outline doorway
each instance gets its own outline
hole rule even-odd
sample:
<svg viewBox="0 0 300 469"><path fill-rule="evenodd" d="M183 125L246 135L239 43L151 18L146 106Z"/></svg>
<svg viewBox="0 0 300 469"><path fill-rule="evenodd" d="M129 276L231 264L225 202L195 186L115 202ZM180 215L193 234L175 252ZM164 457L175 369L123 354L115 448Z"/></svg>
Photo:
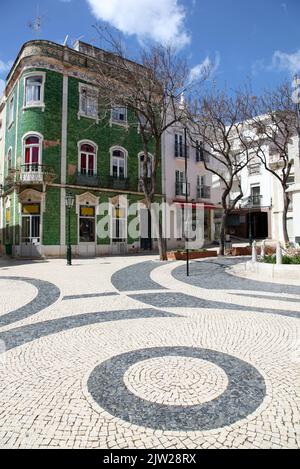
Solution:
<svg viewBox="0 0 300 469"><path fill-rule="evenodd" d="M152 241L152 221L151 214L150 210L146 209L140 209L140 219L141 233L140 246L142 250L147 251L151 251L153 246Z"/></svg>
<svg viewBox="0 0 300 469"><path fill-rule="evenodd" d="M21 256L28 257L40 257L41 255L40 237L41 225L40 204L34 203L30 204L22 204L22 215L21 238Z"/></svg>

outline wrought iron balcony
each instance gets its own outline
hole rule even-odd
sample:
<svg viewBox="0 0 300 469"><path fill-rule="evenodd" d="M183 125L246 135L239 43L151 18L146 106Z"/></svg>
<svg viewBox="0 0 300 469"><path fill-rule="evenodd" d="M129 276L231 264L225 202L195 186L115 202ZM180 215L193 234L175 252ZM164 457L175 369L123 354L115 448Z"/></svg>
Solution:
<svg viewBox="0 0 300 469"><path fill-rule="evenodd" d="M186 182L184 181L180 182L176 182L175 185L175 195L178 196L185 196L186 194ZM188 183L187 186L187 194L189 197L190 193L190 183Z"/></svg>
<svg viewBox="0 0 300 469"><path fill-rule="evenodd" d="M76 183L79 185L86 186L99 187L100 185L100 179L98 175L92 174L77 173L76 179Z"/></svg>
<svg viewBox="0 0 300 469"><path fill-rule="evenodd" d="M262 204L262 200L263 196L258 194L256 194L248 197L247 207L260 207Z"/></svg>
<svg viewBox="0 0 300 469"><path fill-rule="evenodd" d="M152 187L152 179L150 178L146 178L145 183L148 191L150 191ZM141 179L139 179L138 182L138 192L143 192L143 183Z"/></svg>
<svg viewBox="0 0 300 469"><path fill-rule="evenodd" d="M100 186L104 188L109 188L120 190L130 190L130 183L128 178L120 177L109 176L105 177L100 177ZM135 185L135 189L136 191L136 187Z"/></svg>
<svg viewBox="0 0 300 469"><path fill-rule="evenodd" d="M210 186L206 186L202 185L201 186L197 186L197 198L204 199L210 199L211 195L211 190Z"/></svg>

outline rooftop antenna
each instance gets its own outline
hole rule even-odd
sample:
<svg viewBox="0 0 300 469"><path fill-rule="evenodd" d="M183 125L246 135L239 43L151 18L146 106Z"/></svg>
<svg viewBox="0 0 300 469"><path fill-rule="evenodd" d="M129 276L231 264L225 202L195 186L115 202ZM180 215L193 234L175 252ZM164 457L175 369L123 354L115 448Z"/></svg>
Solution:
<svg viewBox="0 0 300 469"><path fill-rule="evenodd" d="M28 25L29 28L33 30L38 40L40 37L42 22L42 18L39 12L39 5L37 5L37 9L36 16L34 20L29 22Z"/></svg>

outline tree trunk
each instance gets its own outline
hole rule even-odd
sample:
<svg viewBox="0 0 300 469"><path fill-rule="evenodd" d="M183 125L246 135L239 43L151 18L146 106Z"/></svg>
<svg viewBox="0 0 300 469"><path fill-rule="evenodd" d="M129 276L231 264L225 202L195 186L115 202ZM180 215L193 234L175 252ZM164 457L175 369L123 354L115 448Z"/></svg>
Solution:
<svg viewBox="0 0 300 469"><path fill-rule="evenodd" d="M157 240L160 258L161 262L167 260L166 241L164 237L163 236L162 224L160 218L157 214L155 210L152 210L151 213L155 228L155 231L157 235ZM150 206L150 211L151 209L151 204Z"/></svg>
<svg viewBox="0 0 300 469"><path fill-rule="evenodd" d="M285 248L287 248L289 244L289 237L287 227L287 215L290 202L290 200L288 194L287 194L284 189L284 206L282 215L283 235L284 242L285 246Z"/></svg>
<svg viewBox="0 0 300 469"><path fill-rule="evenodd" d="M222 217L221 227L220 232L220 245L219 254L220 256L224 256L225 254L225 239L226 235L227 221L228 215L226 210L224 210Z"/></svg>

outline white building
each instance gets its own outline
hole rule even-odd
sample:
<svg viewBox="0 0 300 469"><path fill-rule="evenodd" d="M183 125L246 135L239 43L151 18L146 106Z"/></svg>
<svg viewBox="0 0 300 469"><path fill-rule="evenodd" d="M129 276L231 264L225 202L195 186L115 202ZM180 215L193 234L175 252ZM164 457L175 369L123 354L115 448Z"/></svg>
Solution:
<svg viewBox="0 0 300 469"><path fill-rule="evenodd" d="M249 238L250 231L254 239L266 239L284 241L283 234L283 190L279 181L271 172L267 171L261 161L257 158L253 158L247 167L242 170L240 174L242 189L244 196L234 212L230 217L228 230L230 234L243 238ZM298 137L295 137L289 146L289 159L293 164L288 183L290 187L287 191L291 193L291 201L288 212L287 221L287 225L290 242L300 244L300 171ZM278 155L270 155L267 147L266 152L269 167L277 167L280 172L280 163L278 166ZM233 199L235 195L234 191L231 196Z"/></svg>
<svg viewBox="0 0 300 469"><path fill-rule="evenodd" d="M208 158L201 140L198 141L198 147L195 149L195 141L192 146L187 136L187 171L188 193L188 205L192 210L193 221L200 220L204 231L204 243L210 243L218 238L219 228L221 221L222 211L219 184L213 177L212 173L206 170L204 164L204 159ZM184 220L182 212L186 204L185 150L185 131L182 124L178 123L168 129L164 134L162 143L163 161L163 169L164 191L167 203L171 208L168 223L171 227L168 239L168 249L185 247L185 240L182 234L184 231L184 227L180 226Z"/></svg>

